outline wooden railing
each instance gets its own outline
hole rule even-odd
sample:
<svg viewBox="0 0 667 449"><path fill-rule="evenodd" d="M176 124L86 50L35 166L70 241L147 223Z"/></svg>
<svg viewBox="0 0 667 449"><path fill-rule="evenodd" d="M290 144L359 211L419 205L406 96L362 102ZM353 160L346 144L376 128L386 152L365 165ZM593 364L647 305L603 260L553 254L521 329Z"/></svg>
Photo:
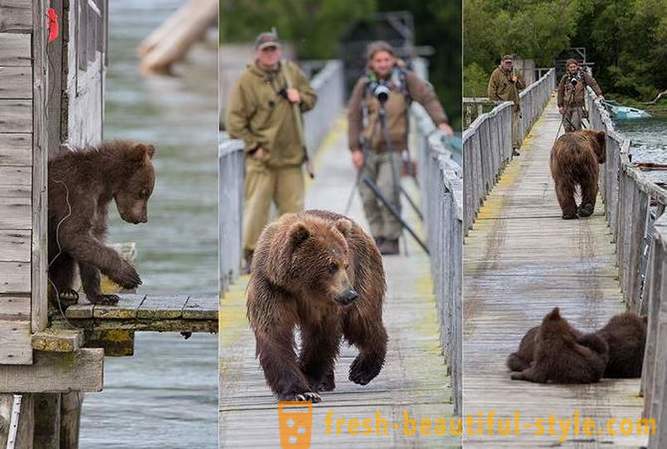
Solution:
<svg viewBox="0 0 667 449"><path fill-rule="evenodd" d="M512 102L502 102L489 112L479 115L463 133L463 157L464 180L464 225L466 233L472 226L479 210L486 196L495 184L503 168L512 157ZM538 80L521 92L520 97L522 115L520 128L520 134L523 140L544 109L555 87L555 70L551 69Z"/></svg>
<svg viewBox="0 0 667 449"><path fill-rule="evenodd" d="M631 143L628 138L615 130L613 122L603 105L590 89L586 92L591 128L606 131L606 162L603 166L600 186L605 205L606 218L613 235L616 247L616 256L622 293L628 308L641 314L648 314L649 325L642 376L642 390L645 400L644 417L655 420L657 433L650 436L648 449L661 449L667 446L667 343L667 300L663 300L667 290L667 217L664 213L667 202L667 192L652 182L634 165L630 162L629 151Z"/></svg>

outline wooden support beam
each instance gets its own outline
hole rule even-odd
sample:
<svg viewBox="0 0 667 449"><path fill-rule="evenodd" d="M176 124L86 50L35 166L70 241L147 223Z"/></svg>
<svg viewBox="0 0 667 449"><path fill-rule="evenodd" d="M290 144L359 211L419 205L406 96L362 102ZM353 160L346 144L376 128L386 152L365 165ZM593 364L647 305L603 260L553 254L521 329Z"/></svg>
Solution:
<svg viewBox="0 0 667 449"><path fill-rule="evenodd" d="M60 449L79 449L79 437L81 410L84 394L80 392L74 391L67 393L63 393L61 399L61 417L60 440Z"/></svg>
<svg viewBox="0 0 667 449"><path fill-rule="evenodd" d="M33 395L34 405L36 410L34 418L34 433L33 442L35 449L60 449L61 410L61 394L55 393L43 393Z"/></svg>
<svg viewBox="0 0 667 449"><path fill-rule="evenodd" d="M49 327L42 331L38 331L32 335L32 347L34 350L48 352L76 352L83 346L84 336L83 330L77 329L69 329Z"/></svg>
<svg viewBox="0 0 667 449"><path fill-rule="evenodd" d="M134 338L135 330L111 329L106 330L96 329L86 331L86 336L85 341L86 347L95 348L100 348L104 350L105 357L109 357L134 356Z"/></svg>
<svg viewBox="0 0 667 449"><path fill-rule="evenodd" d="M0 365L0 392L15 392L40 393L49 392L53 393L74 391L97 392L102 390L103 384L103 373L104 355L102 349L82 349L73 353L61 353L35 352L33 364L28 366L13 365Z"/></svg>

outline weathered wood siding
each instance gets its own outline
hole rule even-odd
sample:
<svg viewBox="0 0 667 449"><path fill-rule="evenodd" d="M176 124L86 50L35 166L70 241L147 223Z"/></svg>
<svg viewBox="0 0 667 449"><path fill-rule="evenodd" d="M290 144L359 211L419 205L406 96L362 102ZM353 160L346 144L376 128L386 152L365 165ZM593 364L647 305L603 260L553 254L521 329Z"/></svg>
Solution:
<svg viewBox="0 0 667 449"><path fill-rule="evenodd" d="M33 6L30 0L0 0L0 364L32 364L31 331L31 275L32 257L31 244L33 228L32 210L33 160L33 51L32 44Z"/></svg>

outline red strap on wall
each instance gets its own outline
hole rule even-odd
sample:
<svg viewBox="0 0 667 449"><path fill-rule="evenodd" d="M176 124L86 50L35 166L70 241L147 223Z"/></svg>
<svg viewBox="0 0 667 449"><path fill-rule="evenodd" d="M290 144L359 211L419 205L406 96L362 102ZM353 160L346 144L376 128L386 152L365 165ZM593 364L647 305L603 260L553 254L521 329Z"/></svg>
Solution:
<svg viewBox="0 0 667 449"><path fill-rule="evenodd" d="M57 39L59 34L59 28L57 12L54 8L49 8L47 12L48 17L48 21L49 33L48 42L51 42Z"/></svg>

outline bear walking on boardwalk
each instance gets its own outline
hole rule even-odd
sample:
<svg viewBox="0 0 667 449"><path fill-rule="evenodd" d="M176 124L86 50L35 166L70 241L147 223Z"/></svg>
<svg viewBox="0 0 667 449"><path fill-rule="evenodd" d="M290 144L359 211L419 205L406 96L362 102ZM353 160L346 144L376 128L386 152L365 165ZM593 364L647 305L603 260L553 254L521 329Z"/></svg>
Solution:
<svg viewBox="0 0 667 449"><path fill-rule="evenodd" d="M107 225L108 204L114 199L122 220L135 224L147 222L147 202L154 188L155 174L151 160L155 150L153 146L131 141L112 141L93 148L65 152L48 162L48 208L49 278L59 296L58 301L76 301L78 297L72 286L76 263L79 269L83 290L91 303L116 304L119 298L114 295L102 295L100 291L100 272L125 288L136 288L142 281L133 266L104 244Z"/></svg>
<svg viewBox="0 0 667 449"><path fill-rule="evenodd" d="M627 312L615 316L600 330L596 334L606 341L609 347L609 359L604 376L608 378L641 378L647 333L647 316L642 317L632 312Z"/></svg>
<svg viewBox="0 0 667 449"><path fill-rule="evenodd" d="M382 320L382 308L386 287L381 256L372 239L355 223L341 215L330 212L313 210L297 214L286 214L263 230L256 247L247 293L247 314L256 338L256 351L268 385L280 400L309 400L318 403L321 399L318 393L335 389L334 366L342 337L360 350L350 368L349 379L358 384L365 385L378 375L384 363L386 351L387 335ZM294 329L298 327L301 334L301 346L299 356L295 353Z"/></svg>
<svg viewBox="0 0 667 449"><path fill-rule="evenodd" d="M578 331L571 327L567 321L561 317L558 307L545 316L535 338L535 345L533 361L529 367L519 372L513 372L511 376L512 380L524 380L540 383L575 384L598 382L604 373L609 356L609 348L604 340L595 334L586 334L577 336Z"/></svg>
<svg viewBox="0 0 667 449"><path fill-rule="evenodd" d="M580 217L587 217L593 214L598 190L599 165L606 161L606 135L603 131L583 130L564 134L559 137L553 147L550 160L551 173L555 183L555 188L563 219L572 219ZM576 186L580 187L582 199L578 208L575 199Z"/></svg>

